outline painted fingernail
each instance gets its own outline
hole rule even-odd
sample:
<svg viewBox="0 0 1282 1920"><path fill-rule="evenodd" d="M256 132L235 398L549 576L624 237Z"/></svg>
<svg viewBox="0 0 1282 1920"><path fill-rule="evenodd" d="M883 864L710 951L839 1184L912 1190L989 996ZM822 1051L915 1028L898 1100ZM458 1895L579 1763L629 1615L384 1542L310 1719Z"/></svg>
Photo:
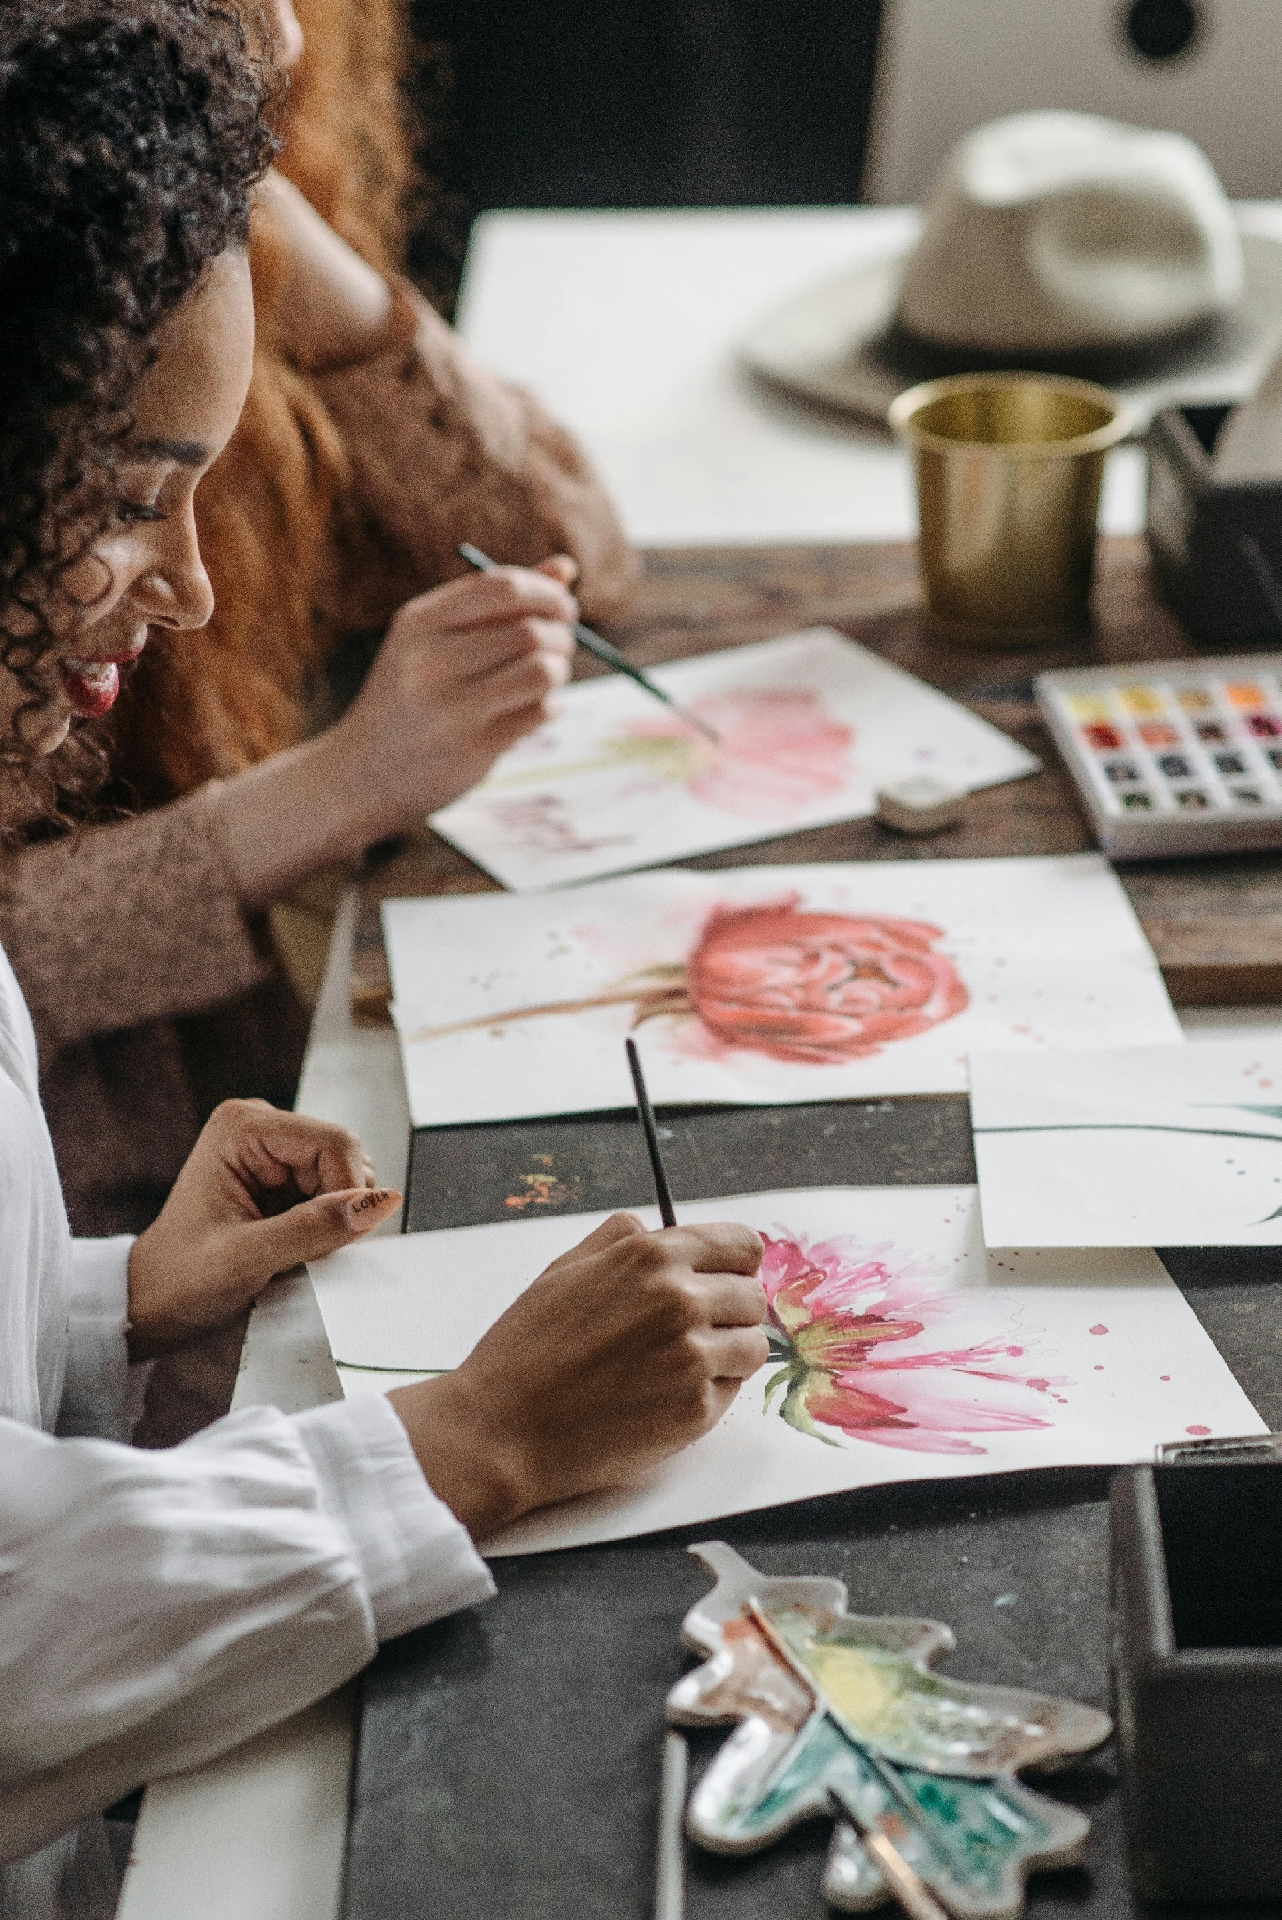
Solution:
<svg viewBox="0 0 1282 1920"><path fill-rule="evenodd" d="M347 1203L346 1210L348 1219L353 1228L359 1231L367 1230L375 1224L375 1214L384 1207L391 1195L391 1190L379 1188L365 1192Z"/></svg>

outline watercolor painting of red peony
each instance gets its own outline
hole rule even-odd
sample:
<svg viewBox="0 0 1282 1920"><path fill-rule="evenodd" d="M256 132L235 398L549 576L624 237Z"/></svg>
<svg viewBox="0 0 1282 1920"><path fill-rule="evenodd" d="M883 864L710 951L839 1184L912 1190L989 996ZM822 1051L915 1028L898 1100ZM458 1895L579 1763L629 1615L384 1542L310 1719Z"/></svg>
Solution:
<svg viewBox="0 0 1282 1920"><path fill-rule="evenodd" d="M515 892L580 881L872 814L879 785L924 770L968 791L1026 776L1039 764L1024 748L946 696L830 629L816 629L684 661L655 671L658 681L718 735L713 743L623 676L596 676L565 689L556 715L502 757L475 789L431 819L435 829Z"/></svg>
<svg viewBox="0 0 1282 1920"><path fill-rule="evenodd" d="M684 986L693 1014L712 1039L781 1061L831 1065L875 1055L887 1044L920 1034L966 1010L970 997L951 959L934 948L944 929L921 921L805 912L796 892L770 903L739 908L717 905L708 916L685 963Z"/></svg>
<svg viewBox="0 0 1282 1920"><path fill-rule="evenodd" d="M633 1030L655 1019L674 1024L677 1049L707 1058L740 1050L791 1064L836 1065L877 1054L885 1044L918 1034L966 1009L970 998L950 959L932 949L943 930L923 922L804 912L795 892L757 907L713 906L684 962L657 966L582 999L491 1012L451 1026L422 1029L408 1037L417 1044L480 1028L492 1034L508 1024L626 1004L634 1007Z"/></svg>
<svg viewBox="0 0 1282 1920"><path fill-rule="evenodd" d="M985 1249L974 1187L829 1187L677 1202L680 1222L737 1219L761 1234L769 1357L712 1430L625 1490L580 1501L519 1523L486 1553L550 1549L617 1538L867 1486L1042 1468L1151 1461L1155 1445L1194 1432L1262 1432L1262 1423L1158 1257L1149 1248L990 1253ZM383 1391L416 1372L456 1366L533 1277L602 1222L602 1213L549 1214L531 1210L493 1224L363 1242L311 1266L318 1300L348 1393Z"/></svg>
<svg viewBox="0 0 1282 1920"><path fill-rule="evenodd" d="M653 1098L660 1103L779 1102L965 1090L967 1052L978 1045L1034 1050L1138 1038L1169 1042L1180 1030L1150 951L1111 869L1094 855L1059 859L882 863L641 874L542 896L476 895L383 903L384 927L412 1116L417 1126L607 1109L628 1102L621 1041L634 1032L644 1048Z"/></svg>

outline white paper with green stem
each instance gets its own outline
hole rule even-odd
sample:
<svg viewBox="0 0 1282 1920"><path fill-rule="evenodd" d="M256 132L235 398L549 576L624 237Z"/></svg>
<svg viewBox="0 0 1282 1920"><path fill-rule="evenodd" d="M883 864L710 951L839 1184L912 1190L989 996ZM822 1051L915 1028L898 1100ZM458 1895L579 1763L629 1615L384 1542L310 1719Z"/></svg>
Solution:
<svg viewBox="0 0 1282 1920"><path fill-rule="evenodd" d="M1282 1244L1282 1032L1282 1026L1246 1040L1173 1047L1129 1046L1060 1054L1035 1065L1009 1054L981 1054L972 1058L972 1116L986 1240L993 1246L1221 1246Z"/></svg>
<svg viewBox="0 0 1282 1920"><path fill-rule="evenodd" d="M756 867L701 873L665 870L545 895L475 895L384 902L383 921L413 1124L480 1122L630 1106L623 1039L636 1032L653 1100L660 1104L719 1102L766 1104L965 1090L971 1048L1045 1049L1181 1041L1181 1031L1153 956L1115 874L1097 854L1056 857Z"/></svg>
<svg viewBox="0 0 1282 1920"><path fill-rule="evenodd" d="M926 771L967 792L1037 772L1036 757L958 703L828 628L812 630L655 668L652 679L719 734L716 745L625 676L614 675L574 684L561 695L559 714L504 755L476 788L431 819L437 830L514 891L553 887L872 814L878 786Z"/></svg>
<svg viewBox="0 0 1282 1920"><path fill-rule="evenodd" d="M623 1492L593 1497L520 1522L489 1552L543 1550L617 1538L866 1485L1043 1467L1150 1461L1155 1445L1185 1437L1260 1432L1264 1426L1156 1255L1149 1250L984 1253L975 1188L823 1189L768 1193L678 1205L683 1222L740 1219L769 1238L762 1276L770 1306L771 1358L712 1432ZM318 1298L347 1392L384 1391L417 1374L456 1365L495 1318L551 1261L582 1239L604 1215L553 1216L358 1244L312 1266Z"/></svg>

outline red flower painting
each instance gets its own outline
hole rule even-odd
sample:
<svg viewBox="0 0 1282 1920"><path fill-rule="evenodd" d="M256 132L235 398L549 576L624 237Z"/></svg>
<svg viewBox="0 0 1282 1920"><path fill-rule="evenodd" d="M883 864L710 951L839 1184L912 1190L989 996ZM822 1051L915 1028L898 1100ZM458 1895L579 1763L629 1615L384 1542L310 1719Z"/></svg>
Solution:
<svg viewBox="0 0 1282 1920"><path fill-rule="evenodd" d="M725 1043L789 1062L836 1065L877 1054L885 1043L917 1035L965 1010L970 998L950 959L932 949L942 929L917 921L801 911L797 894L769 905L714 910L686 963L684 985L690 1004L710 1033Z"/></svg>
<svg viewBox="0 0 1282 1920"><path fill-rule="evenodd" d="M919 1266L907 1259L894 1266L884 1248L868 1251L846 1236L809 1247L805 1237L766 1237L761 1278L769 1302L766 1328L777 1369L766 1384L767 1412L782 1393L779 1414L794 1429L832 1445L842 1444L837 1435L899 1449L957 1455L982 1455L986 1448L965 1436L1047 1428L1053 1422L1034 1406L1039 1395L1042 1405L1062 1382L1018 1373L1000 1363L1025 1356L1025 1348L997 1335L960 1348L922 1348L958 1304L958 1296L929 1292Z"/></svg>
<svg viewBox="0 0 1282 1920"><path fill-rule="evenodd" d="M625 1004L634 1006L633 1028L655 1018L698 1019L703 1048L748 1050L786 1063L841 1065L877 1054L885 1044L917 1035L967 1009L970 995L949 958L932 949L943 930L929 923L880 917L802 911L796 893L757 906L713 908L684 963L651 965L630 981L585 998L514 1008L414 1034L416 1042L470 1029L497 1029L508 1022Z"/></svg>

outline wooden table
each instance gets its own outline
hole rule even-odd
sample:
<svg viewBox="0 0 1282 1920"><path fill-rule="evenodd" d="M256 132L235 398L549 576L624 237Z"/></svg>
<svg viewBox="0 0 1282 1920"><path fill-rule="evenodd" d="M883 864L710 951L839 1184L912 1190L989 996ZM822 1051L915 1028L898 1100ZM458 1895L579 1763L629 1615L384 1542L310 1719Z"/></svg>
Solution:
<svg viewBox="0 0 1282 1920"><path fill-rule="evenodd" d="M1040 775L976 792L960 829L908 839L867 818L816 829L679 863L698 870L759 863L1062 854L1083 851L1094 844L1075 792L1033 699L1032 677L1050 667L1190 656L1192 646L1153 594L1144 542L1118 538L1101 542L1093 632L1077 644L1015 652L964 649L930 633L920 610L914 545L666 550L646 555L644 577L630 607L608 632L639 664L650 665L770 637L816 623L831 625L958 699L1034 752L1044 764ZM1282 1003L1282 853L1128 863L1118 869L1177 1005ZM379 900L399 895L496 890L498 884L450 845L428 832L372 866L365 879L352 976L352 1013L360 1021L384 1021L391 991L378 921ZM576 678L604 671L580 652Z"/></svg>
<svg viewBox="0 0 1282 1920"><path fill-rule="evenodd" d="M707 1583L683 1551L692 1538L728 1538L765 1572L829 1572L848 1581L855 1609L948 1619L958 1634L954 1673L1108 1703L1107 1469L1089 1468L872 1488L592 1549L496 1561L498 1599L385 1647L365 1677L343 1907L344 1920L413 1920L436 1911L467 1920L643 1920L649 1910L664 1693L683 1669L679 1618ZM638 662L654 663L826 621L961 699L1043 758L1041 775L976 794L960 831L908 841L864 820L686 862L701 868L760 862L1053 854L1089 847L1088 830L1032 700L1031 675L1047 665L1168 657L1189 650L1151 596L1139 543L1118 541L1104 549L1092 642L1039 655L972 653L941 645L922 629L911 547L687 552L651 556L633 610L611 632ZM677 1198L791 1185L956 1183L974 1179L965 1096L665 1115ZM647 1200L649 1175L630 1116L583 1115L493 1126L417 1130L405 1211L412 1228L448 1227L498 1217L532 1152L558 1168L565 1187L553 1213ZM1196 1003L1282 1000L1282 855L1132 866L1122 874L1177 999ZM1282 1266L1277 1249L1180 1249L1165 1255L1169 1269L1266 1422L1282 1423ZM1029 1920L1140 1920L1128 1880L1114 1755L1108 1752L1056 1779L1050 1791L1089 1812L1094 1827L1086 1868L1033 1878ZM690 1855L689 1920L808 1920L816 1914L825 1829L813 1821L764 1854L737 1861ZM399 893L490 890L495 883L431 835L392 856L368 876L352 994L367 1019L385 1017L387 977L378 930L378 898ZM705 1765L721 1734L695 1740L695 1768Z"/></svg>

